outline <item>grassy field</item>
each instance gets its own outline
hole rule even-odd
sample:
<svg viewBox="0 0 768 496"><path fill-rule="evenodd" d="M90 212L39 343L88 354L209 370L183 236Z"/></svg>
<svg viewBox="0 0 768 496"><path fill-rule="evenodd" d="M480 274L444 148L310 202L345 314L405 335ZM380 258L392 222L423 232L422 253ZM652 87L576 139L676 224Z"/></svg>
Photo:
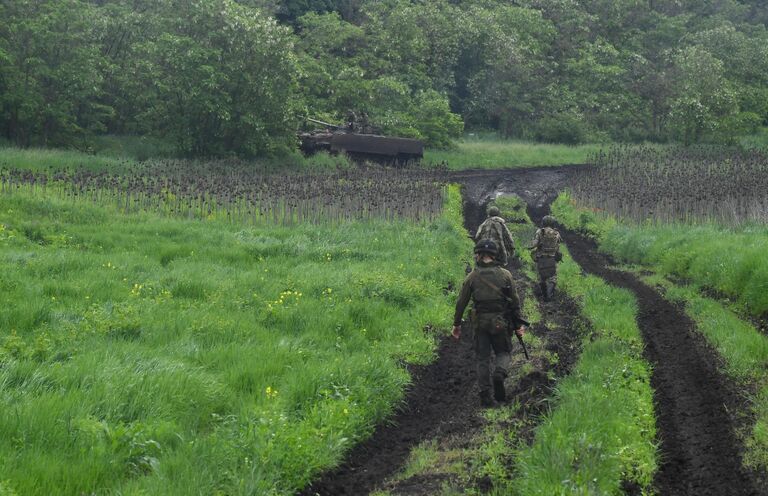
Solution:
<svg viewBox="0 0 768 496"><path fill-rule="evenodd" d="M532 495L575 494L622 494L622 482L634 482L641 488L650 488L658 462L655 444L655 426L649 365L642 357L643 344L635 319L637 310L636 303L630 292L609 286L599 278L582 275L579 266L566 254L559 270L559 285L580 303L584 316L590 320L595 331L585 336L580 357L573 371L558 384L551 411L536 429L533 445L519 449L515 464L517 475L508 490L513 494ZM506 489L497 494L509 494Z"/></svg>
<svg viewBox="0 0 768 496"><path fill-rule="evenodd" d="M765 257L768 246L768 230L763 226L750 226L730 229L714 225L667 225L622 223L610 215L577 205L566 195L561 195L553 206L553 211L561 222L573 229L579 229L598 238L601 248L620 260L637 264L658 274L644 277L648 283L661 287L668 298L683 305L689 316L696 322L698 330L723 359L725 373L740 387L749 399L751 414L754 418L742 434L746 448L745 464L751 467L768 467L768 352L768 338L742 317L746 314L763 315L768 309L768 262ZM727 305L702 295L702 290L713 288L731 299ZM687 280L690 285L673 284L663 276Z"/></svg>
<svg viewBox="0 0 768 496"><path fill-rule="evenodd" d="M68 169L83 169L93 171L107 170L112 171L121 171L135 164L135 159L105 155L96 155L75 151L51 149L24 149L9 147L0 147L0 168L13 168L37 171L52 171Z"/></svg>
<svg viewBox="0 0 768 496"><path fill-rule="evenodd" d="M87 153L71 150L31 148L27 149L0 146L0 170L7 168L23 169L41 172L51 171L76 170L119 172L124 172L133 168L142 160L167 160L168 154L153 155L129 151L131 145L124 140L109 140L105 139L109 147L94 153ZM291 172L309 170L332 170L340 168L349 168L352 164L346 156L331 156L326 153L320 153L310 157L305 157L298 152L281 158L276 158L247 162L254 167L267 170L282 169Z"/></svg>
<svg viewBox="0 0 768 496"><path fill-rule="evenodd" d="M146 214L118 215L115 210L78 202L64 202L11 194L0 195L0 254L4 305L0 309L0 389L4 407L0 412L0 487L8 494L287 494L304 485L314 473L333 464L395 406L410 378L400 363L424 363L432 360L435 337L449 326L455 295L443 289L461 280L470 242L462 235L460 201L456 188L450 190L445 215L433 223L366 221L334 227L309 226L248 228L220 221L189 221Z"/></svg>
<svg viewBox="0 0 768 496"><path fill-rule="evenodd" d="M455 149L447 150L426 150L423 161L427 164L438 164L445 163L450 170L512 168L538 166L552 166L570 164L582 164L588 161L589 156L599 151L604 146L597 144L571 146L567 145L524 142L485 138L481 139L472 139L467 137L458 142Z"/></svg>
<svg viewBox="0 0 768 496"><path fill-rule="evenodd" d="M540 166L553 166L585 163L590 155L600 150L603 145L584 145L576 146L496 140L462 140L451 150L426 150L422 164L428 166L445 163L450 170L511 168ZM107 137L93 154L69 150L45 149L22 149L0 146L0 167L10 167L40 171L50 170L76 169L122 171L141 160L161 159L172 157L160 147L157 152L148 143L144 149L141 140L127 140ZM349 160L345 156L330 157L326 153L304 158L299 152L285 157L256 161L259 166L271 168L310 169L328 169L351 166Z"/></svg>
<svg viewBox="0 0 768 496"><path fill-rule="evenodd" d="M553 212L563 224L599 238L601 248L624 261L651 266L660 273L686 279L697 285L714 289L739 302L746 311L757 316L768 313L768 227L761 225L749 225L731 228L712 224L691 225L620 222L616 217L575 203L563 193L553 205Z"/></svg>

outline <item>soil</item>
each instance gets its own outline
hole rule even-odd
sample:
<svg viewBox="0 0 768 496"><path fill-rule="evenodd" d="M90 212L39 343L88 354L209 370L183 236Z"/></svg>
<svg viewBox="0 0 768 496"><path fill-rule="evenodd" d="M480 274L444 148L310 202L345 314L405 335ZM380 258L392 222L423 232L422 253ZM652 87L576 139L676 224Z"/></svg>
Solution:
<svg viewBox="0 0 768 496"><path fill-rule="evenodd" d="M594 242L565 229L561 233L573 257L586 272L599 276L614 286L625 288L635 293L639 306L638 323L646 344L645 355L653 367L651 382L653 388L658 432L662 457L655 485L660 494L711 495L746 495L761 494L753 484L749 475L742 470L740 444L736 438L735 427L737 419L730 413L746 409L745 401L719 371L722 366L715 352L709 347L685 313L630 273L609 268L612 262L598 251Z"/></svg>
<svg viewBox="0 0 768 496"><path fill-rule="evenodd" d="M450 439L455 446L460 446L486 423L480 414L475 372L476 368L471 336L465 330L459 342L446 338L439 343L437 361L427 366L410 368L413 381L406 394L404 402L392 417L378 427L372 437L352 450L342 465L326 473L301 492L300 496L361 495L382 487L406 462L412 448L429 439ZM464 184L465 225L472 234L484 218L485 204L499 192L515 192L527 201L545 203L552 200L570 175L562 169L542 168L521 170L500 174L496 171L468 171L455 174L450 180ZM547 350L558 354L559 360L553 367L555 374L565 374L578 357L578 344L574 333L568 332L578 314L574 303L561 296L552 306L560 306L560 310L549 315L556 324L552 330L542 325L530 330L535 333L549 336ZM509 396L522 403L521 413L533 417L544 405L552 384L545 370L535 370L509 389ZM387 487L394 494L430 494L445 481L445 474L417 476ZM552 181L552 174L559 179Z"/></svg>
<svg viewBox="0 0 768 496"><path fill-rule="evenodd" d="M474 369L473 352L469 340L463 339L458 342L445 338L439 345L437 361L427 366L411 368L413 384L406 394L405 401L397 413L377 429L372 437L352 450L345 463L335 470L326 474L303 491L302 495L358 495L368 494L404 465L412 448L425 440L460 433L478 423L474 375L466 373Z"/></svg>
<svg viewBox="0 0 768 496"><path fill-rule="evenodd" d="M645 355L653 367L652 377L661 459L654 485L660 495L767 495L768 489L758 485L752 475L744 471L741 464L742 447L735 434L739 420L734 412L746 411L745 400L721 374L717 355L707 344L684 313L630 273L613 269L611 260L599 252L594 242L575 233L561 230L572 257L586 271L634 293L638 302L638 323L646 344ZM463 336L459 343L445 338L439 345L437 360L430 366L412 368L413 386L408 390L403 406L366 441L354 449L339 468L326 474L303 491L300 495L362 495L382 487L403 466L412 448L427 439L451 439L460 444L482 427L484 421L479 414L475 369L471 340ZM537 223L549 210L549 205L579 166L502 171L465 171L452 174L452 181L463 183L465 226L471 234L484 217L485 205L500 193L515 193L528 203L530 217ZM553 332L543 327L531 331L547 334L548 346L561 357L554 371L557 375L566 374L579 355L578 340L573 331L578 314L575 304L559 294L555 303L541 308L556 325ZM508 393L523 405L522 415L529 416L545 403L552 386L544 364L511 388ZM439 474L422 474L386 487L393 494L421 495L434 494L446 480ZM475 490L483 493L492 490L487 481L475 481ZM638 494L639 488L624 484L625 494Z"/></svg>

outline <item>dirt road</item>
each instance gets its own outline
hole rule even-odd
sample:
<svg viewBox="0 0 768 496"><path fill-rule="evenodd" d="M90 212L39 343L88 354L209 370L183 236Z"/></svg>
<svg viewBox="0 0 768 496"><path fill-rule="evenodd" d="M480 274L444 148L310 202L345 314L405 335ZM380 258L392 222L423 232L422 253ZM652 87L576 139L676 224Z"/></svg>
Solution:
<svg viewBox="0 0 768 496"><path fill-rule="evenodd" d="M652 382L659 435L661 463L654 486L660 495L765 495L768 490L757 487L752 477L741 468L741 446L735 434L737 419L732 412L745 411L744 401L719 371L717 357L682 311L631 274L611 268L611 260L599 253L594 243L572 232L564 232L564 239L574 260L586 271L604 279L611 284L628 289L636 295L639 306L638 322L646 344L645 355L653 367ZM305 490L301 495L362 495L381 487L405 462L411 449L424 440L448 436L468 436L482 424L478 409L472 352L469 339L456 343L445 339L439 346L437 361L429 366L413 370L414 384L407 394L404 406L366 442L355 448L340 468L325 475ZM548 211L550 203L567 184L579 165L557 168L540 168L506 171L467 171L452 174L452 181L463 183L465 226L472 234L483 218L486 203L500 194L515 193L528 203L530 216L536 223ZM549 334L549 346L569 357L564 363L572 363L576 357L573 336ZM392 494L433 494L434 481L415 480L403 486L407 491L389 487ZM558 317L567 324L577 318L576 307L560 300L565 312ZM536 394L545 397L549 391L543 386ZM570 368L565 364L557 373L564 374Z"/></svg>

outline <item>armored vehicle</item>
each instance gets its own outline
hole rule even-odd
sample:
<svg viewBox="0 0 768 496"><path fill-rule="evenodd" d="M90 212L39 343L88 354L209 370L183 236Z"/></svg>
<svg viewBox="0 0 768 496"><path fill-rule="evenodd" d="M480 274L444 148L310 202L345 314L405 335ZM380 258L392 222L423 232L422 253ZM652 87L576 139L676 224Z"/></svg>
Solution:
<svg viewBox="0 0 768 496"><path fill-rule="evenodd" d="M325 127L325 129L299 133L301 151L308 155L324 150L333 153L345 152L354 160L360 162L369 161L390 165L403 165L422 159L424 145L420 140L357 132L352 123L346 127L339 126L314 119L308 117L308 121Z"/></svg>

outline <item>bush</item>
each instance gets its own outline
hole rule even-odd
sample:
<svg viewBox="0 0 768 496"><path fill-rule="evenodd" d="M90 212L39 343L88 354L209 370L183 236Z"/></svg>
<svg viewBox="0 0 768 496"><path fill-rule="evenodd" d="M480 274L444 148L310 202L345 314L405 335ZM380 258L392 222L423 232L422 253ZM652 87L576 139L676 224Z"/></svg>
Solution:
<svg viewBox="0 0 768 496"><path fill-rule="evenodd" d="M586 124L577 116L570 114L561 114L553 116L548 116L541 119L536 123L534 130L534 136L536 140L551 143L560 143L572 145L582 144L586 142L588 134Z"/></svg>

